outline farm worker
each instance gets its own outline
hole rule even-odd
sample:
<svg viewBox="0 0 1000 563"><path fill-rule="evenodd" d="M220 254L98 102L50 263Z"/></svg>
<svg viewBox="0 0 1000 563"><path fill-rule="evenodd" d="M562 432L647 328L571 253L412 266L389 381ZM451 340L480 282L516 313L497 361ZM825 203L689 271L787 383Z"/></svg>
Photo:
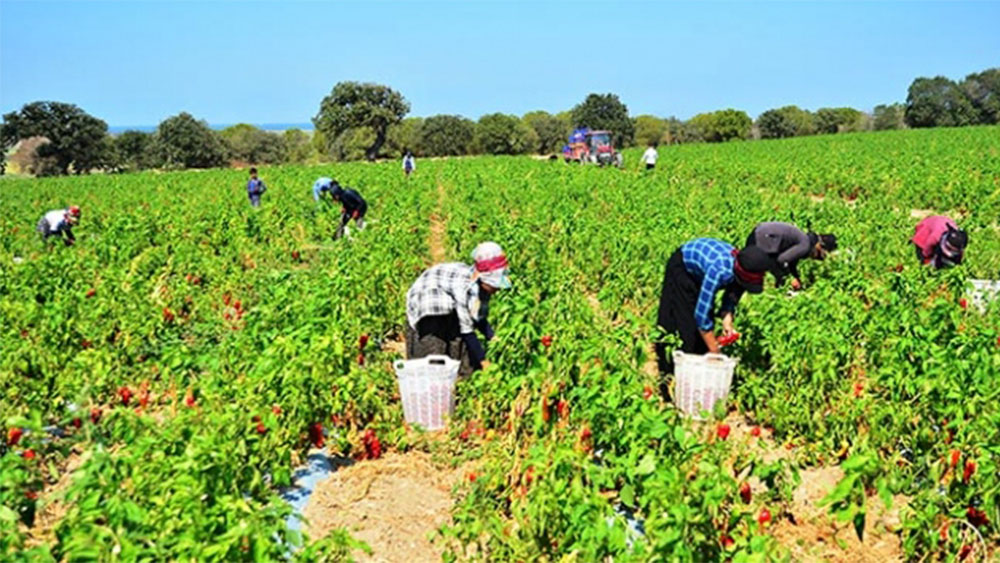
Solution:
<svg viewBox="0 0 1000 563"><path fill-rule="evenodd" d="M686 353L703 354L707 352L718 353L720 346L714 334L713 312L716 293L722 291L723 295L719 313L722 317L723 335L728 337L735 334L733 318L737 304L745 291L762 293L765 272L779 270L776 261L757 246L749 246L739 251L730 243L710 238L698 238L685 243L672 254L667 263L661 292L657 323L666 333L678 335L682 342L681 350ZM673 361L667 355L665 343L658 342L655 346L660 372L664 373L673 372Z"/></svg>
<svg viewBox="0 0 1000 563"><path fill-rule="evenodd" d="M910 240L915 246L918 259L924 264L932 264L937 269L961 264L968 241L968 236L966 232L959 229L954 221L946 216L937 215L925 218L916 226L914 235Z"/></svg>
<svg viewBox="0 0 1000 563"><path fill-rule="evenodd" d="M493 338L494 332L488 321L489 300L497 290L510 287L507 259L501 247L493 242L483 242L474 249L472 255L474 264L446 263L433 266L419 276L407 293L407 327L406 346L407 358L420 358L435 354L445 355L462 362L459 373L464 376L489 365L485 358L485 349L474 331L479 329L487 343Z"/></svg>
<svg viewBox="0 0 1000 563"><path fill-rule="evenodd" d="M655 168L656 162L658 157L657 146L655 142L648 144L648 147L643 154L640 161L645 164L645 170L651 170Z"/></svg>
<svg viewBox="0 0 1000 563"><path fill-rule="evenodd" d="M415 159L411 151L407 150L404 156L402 163L402 168L406 176L409 177L411 173L415 171L416 167Z"/></svg>
<svg viewBox="0 0 1000 563"><path fill-rule="evenodd" d="M367 211L367 203L356 190L349 188L344 188L340 186L338 182L334 179L330 193L333 201L341 203L342 207L341 221L334 237L336 239L342 236L348 222L353 218L358 229L363 230L365 226L364 217Z"/></svg>
<svg viewBox="0 0 1000 563"><path fill-rule="evenodd" d="M250 178L247 184L247 192L252 206L257 208L260 204L260 199L262 194L266 192L266 187L262 180L258 179L257 169L253 167L249 169Z"/></svg>
<svg viewBox="0 0 1000 563"><path fill-rule="evenodd" d="M317 179L313 187L313 196L315 201L319 203L323 192L327 192L331 191L334 180L326 177L322 177Z"/></svg>
<svg viewBox="0 0 1000 563"><path fill-rule="evenodd" d="M780 287L783 283L785 276L792 275L791 285L794 290L800 290L802 285L797 266L798 261L807 257L820 260L825 259L826 255L837 249L837 241L835 236L831 234L806 233L791 224L782 222L763 222L756 226L746 241L746 246L757 246L778 262L779 270L776 276L776 285Z"/></svg>
<svg viewBox="0 0 1000 563"><path fill-rule="evenodd" d="M44 214L37 226L37 230L41 235L43 241L47 241L49 237L57 235L62 235L66 246L74 244L75 238L70 227L78 223L81 213L80 208L74 205L64 209L53 210Z"/></svg>

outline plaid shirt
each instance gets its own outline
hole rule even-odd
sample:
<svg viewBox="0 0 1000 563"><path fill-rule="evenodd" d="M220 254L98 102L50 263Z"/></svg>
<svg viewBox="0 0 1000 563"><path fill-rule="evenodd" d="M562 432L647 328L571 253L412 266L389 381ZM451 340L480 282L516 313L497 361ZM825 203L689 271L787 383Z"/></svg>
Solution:
<svg viewBox="0 0 1000 563"><path fill-rule="evenodd" d="M418 322L423 317L435 315L447 315L455 311L458 318L460 334L473 333L476 324L486 319L488 311L488 299L480 299L479 286L473 279L474 267L463 263L447 263L433 266L421 274L408 291L407 296L407 314L409 325L415 329Z"/></svg>
<svg viewBox="0 0 1000 563"><path fill-rule="evenodd" d="M681 246L682 253L686 270L701 281L701 287L695 309L695 320L700 331L712 331L714 324L711 317L715 294L730 284L735 280L733 246L721 240L706 238L699 238L688 242ZM723 310L735 308L735 300L724 299Z"/></svg>

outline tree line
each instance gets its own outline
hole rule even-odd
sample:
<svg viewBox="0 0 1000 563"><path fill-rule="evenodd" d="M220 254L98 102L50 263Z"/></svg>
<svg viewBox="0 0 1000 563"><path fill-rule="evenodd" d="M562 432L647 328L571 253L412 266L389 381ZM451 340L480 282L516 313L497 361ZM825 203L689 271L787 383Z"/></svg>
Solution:
<svg viewBox="0 0 1000 563"><path fill-rule="evenodd" d="M314 132L291 129L277 134L244 123L216 131L186 112L165 119L152 134L133 130L110 136L106 123L74 105L60 102L34 102L4 116L0 129L0 144L6 165L11 148L19 148L10 158L25 172L37 175L79 174L99 170L114 172L153 169L203 168L245 164L307 163L398 157L408 150L421 157L491 154L558 154L573 128L610 129L618 146L783 138L807 135L921 127L958 126L1000 123L1000 67L967 75L960 83L941 76L916 78L910 85L905 103L877 105L870 114L850 107L824 108L812 112L793 105L767 110L754 120L743 110L728 109L698 114L687 120L644 115L633 117L616 94L591 94L572 109L555 114L538 110L519 116L496 112L474 120L458 115L406 117L411 107L401 93L381 84L339 82L321 102L313 122Z"/></svg>

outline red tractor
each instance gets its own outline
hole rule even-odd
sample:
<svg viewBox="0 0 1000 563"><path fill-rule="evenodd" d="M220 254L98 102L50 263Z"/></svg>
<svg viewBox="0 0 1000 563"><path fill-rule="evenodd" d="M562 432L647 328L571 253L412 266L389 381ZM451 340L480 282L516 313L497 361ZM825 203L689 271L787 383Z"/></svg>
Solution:
<svg viewBox="0 0 1000 563"><path fill-rule="evenodd" d="M564 148L563 153L566 161L576 161L582 163L590 163L602 166L613 165L620 168L623 166L623 156L613 147L612 132L603 130L593 131L584 128L575 130L569 138L569 143Z"/></svg>

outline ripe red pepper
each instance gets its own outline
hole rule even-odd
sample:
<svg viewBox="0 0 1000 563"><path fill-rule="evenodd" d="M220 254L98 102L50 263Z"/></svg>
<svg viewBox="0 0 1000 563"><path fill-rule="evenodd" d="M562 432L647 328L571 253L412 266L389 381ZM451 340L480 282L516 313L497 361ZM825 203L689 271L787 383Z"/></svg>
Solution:
<svg viewBox="0 0 1000 563"><path fill-rule="evenodd" d="M78 429L82 427L82 423L81 419L77 417L73 419L71 423L73 427Z"/></svg>
<svg viewBox="0 0 1000 563"><path fill-rule="evenodd" d="M90 418L92 423L97 424L101 418L102 414L102 410L98 407L93 407L90 412Z"/></svg>
<svg viewBox="0 0 1000 563"><path fill-rule="evenodd" d="M771 515L770 511L766 508L762 508L759 514L757 519L759 524L763 526L771 522Z"/></svg>
<svg viewBox="0 0 1000 563"><path fill-rule="evenodd" d="M723 423L718 425L716 432L718 438L722 440L726 440L730 433L731 429L728 424Z"/></svg>
<svg viewBox="0 0 1000 563"><path fill-rule="evenodd" d="M740 338L740 334L735 332L727 336L723 336L718 339L718 342L721 347L724 347L734 343Z"/></svg>
<svg viewBox="0 0 1000 563"><path fill-rule="evenodd" d="M365 357L364 353L359 353L357 357L357 362L359 366L364 366L365 364Z"/></svg>
<svg viewBox="0 0 1000 563"><path fill-rule="evenodd" d="M11 428L8 430L7 441L7 446L14 446L18 444L20 440L23 435L23 429L19 428Z"/></svg>
<svg viewBox="0 0 1000 563"><path fill-rule="evenodd" d="M543 346L547 348L551 346L553 339L553 337L549 335L545 335L541 337L541 343Z"/></svg>
<svg viewBox="0 0 1000 563"><path fill-rule="evenodd" d="M377 459L381 457L382 451L380 442L374 430L369 428L365 432L363 439L363 444L365 448L366 459Z"/></svg>
<svg viewBox="0 0 1000 563"><path fill-rule="evenodd" d="M124 406L128 406L130 402L132 396L132 392L127 386L123 386L118 389L118 393Z"/></svg>
<svg viewBox="0 0 1000 563"><path fill-rule="evenodd" d="M966 559L971 552L973 548L971 544L963 544L959 551L958 558L961 561Z"/></svg>
<svg viewBox="0 0 1000 563"><path fill-rule="evenodd" d="M580 438L582 440L587 440L591 438L592 436L592 432L589 427L590 426L585 426L581 429Z"/></svg>
<svg viewBox="0 0 1000 563"><path fill-rule="evenodd" d="M291 254L293 258L293 259L298 260L300 259L300 254L298 250L293 250Z"/></svg>
<svg viewBox="0 0 1000 563"><path fill-rule="evenodd" d="M752 498L752 494L751 489L748 483L745 482L741 484L739 491L740 496L744 503L750 504Z"/></svg>
<svg viewBox="0 0 1000 563"><path fill-rule="evenodd" d="M91 298L95 296L96 292L95 288L90 288L86 293L86 298Z"/></svg>
<svg viewBox="0 0 1000 563"><path fill-rule="evenodd" d="M30 491L25 491L25 497L29 500L34 501L38 499L38 492L36 491L28 490Z"/></svg>
<svg viewBox="0 0 1000 563"><path fill-rule="evenodd" d="M164 307L162 311L164 322L174 322L175 316L168 307Z"/></svg>
<svg viewBox="0 0 1000 563"><path fill-rule="evenodd" d="M475 482L477 477L476 473L472 472L469 472L467 476L468 481L471 483Z"/></svg>
<svg viewBox="0 0 1000 563"><path fill-rule="evenodd" d="M967 309L968 305L967 299L962 297L959 301L959 305L963 310Z"/></svg>
<svg viewBox="0 0 1000 563"><path fill-rule="evenodd" d="M975 473L977 467L975 461L970 459L966 461L964 468L963 475L963 482L967 484L969 480Z"/></svg>
<svg viewBox="0 0 1000 563"><path fill-rule="evenodd" d="M986 525L989 523L988 518L985 512L974 507L970 506L967 511L967 518L969 522L978 528Z"/></svg>
<svg viewBox="0 0 1000 563"><path fill-rule="evenodd" d="M266 434L267 430L266 426L262 423L259 422L256 427L256 431L261 435Z"/></svg>
<svg viewBox="0 0 1000 563"><path fill-rule="evenodd" d="M92 345L91 341L87 339L83 339L81 342L81 348L85 349L89 349Z"/></svg>
<svg viewBox="0 0 1000 563"><path fill-rule="evenodd" d="M728 549L734 545L734 540L727 534L724 533L720 535L720 540L719 540L721 544L724 549Z"/></svg>
<svg viewBox="0 0 1000 563"><path fill-rule="evenodd" d="M33 460L37 457L34 451L30 449L26 449L22 454L22 457L27 460Z"/></svg>
<svg viewBox="0 0 1000 563"><path fill-rule="evenodd" d="M278 405L273 405L272 408L272 413L276 415L280 415L282 412L282 408Z"/></svg>
<svg viewBox="0 0 1000 563"><path fill-rule="evenodd" d="M196 404L196 400L193 394L188 394L185 399L185 402L186 406L194 408Z"/></svg>
<svg viewBox="0 0 1000 563"><path fill-rule="evenodd" d="M759 437L761 434L761 430L760 426L754 426L751 430L750 434L754 437Z"/></svg>
<svg viewBox="0 0 1000 563"><path fill-rule="evenodd" d="M359 349L363 350L367 344L369 340L369 335L367 334L362 334L359 338Z"/></svg>
<svg viewBox="0 0 1000 563"><path fill-rule="evenodd" d="M564 420L568 418L569 414L569 404L566 400L560 399L557 404L557 411L560 419Z"/></svg>
<svg viewBox="0 0 1000 563"><path fill-rule="evenodd" d="M308 434L309 432L309 438L315 448L322 448L324 444L323 427L321 423L314 423L309 426Z"/></svg>
<svg viewBox="0 0 1000 563"><path fill-rule="evenodd" d="M549 406L548 401L548 397L543 397L541 406L542 412L542 417L544 422L549 422L550 418Z"/></svg>
<svg viewBox="0 0 1000 563"><path fill-rule="evenodd" d="M649 385L644 386L643 395L643 399L648 400L653 396L654 392L653 388Z"/></svg>
<svg viewBox="0 0 1000 563"><path fill-rule="evenodd" d="M855 382L853 388L853 394L854 398L860 398L863 394L864 388L864 384L861 382Z"/></svg>
<svg viewBox="0 0 1000 563"><path fill-rule="evenodd" d="M950 453L950 466L953 468L957 467L960 459L961 453L958 449L953 449Z"/></svg>

